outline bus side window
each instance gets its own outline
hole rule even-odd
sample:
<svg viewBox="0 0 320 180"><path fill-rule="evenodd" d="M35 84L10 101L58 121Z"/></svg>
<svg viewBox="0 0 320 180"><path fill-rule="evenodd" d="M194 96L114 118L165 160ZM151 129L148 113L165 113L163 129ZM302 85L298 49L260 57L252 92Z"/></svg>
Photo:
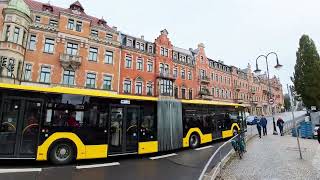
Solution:
<svg viewBox="0 0 320 180"><path fill-rule="evenodd" d="M154 109L151 107L147 107L145 106L144 108L142 120L140 124L140 141L152 141L156 139L156 135L157 131L156 126L154 113Z"/></svg>

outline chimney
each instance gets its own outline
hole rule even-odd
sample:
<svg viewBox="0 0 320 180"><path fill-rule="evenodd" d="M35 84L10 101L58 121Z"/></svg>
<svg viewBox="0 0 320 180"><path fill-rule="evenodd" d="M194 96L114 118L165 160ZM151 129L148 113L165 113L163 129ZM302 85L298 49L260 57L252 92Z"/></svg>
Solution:
<svg viewBox="0 0 320 180"><path fill-rule="evenodd" d="M198 48L205 48L205 45L203 43L199 43L198 46Z"/></svg>
<svg viewBox="0 0 320 180"><path fill-rule="evenodd" d="M115 26L114 26L111 28L115 31L117 31L117 27Z"/></svg>
<svg viewBox="0 0 320 180"><path fill-rule="evenodd" d="M144 35L141 35L141 39L144 40Z"/></svg>

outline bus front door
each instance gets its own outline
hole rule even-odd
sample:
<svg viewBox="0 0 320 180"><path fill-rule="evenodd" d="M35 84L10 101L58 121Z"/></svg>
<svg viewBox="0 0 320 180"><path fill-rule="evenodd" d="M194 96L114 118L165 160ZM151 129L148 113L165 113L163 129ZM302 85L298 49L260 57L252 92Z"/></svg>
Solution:
<svg viewBox="0 0 320 180"><path fill-rule="evenodd" d="M0 132L0 157L17 158L35 158L36 154L36 149L38 140L39 128L39 122L41 117L42 107L42 100L36 100L17 98L9 97L3 99L1 106Z"/></svg>
<svg viewBox="0 0 320 180"><path fill-rule="evenodd" d="M136 153L138 150L138 124L140 116L140 112L138 107L124 106L112 106L111 109L110 129L109 132L110 132L109 139L109 154L115 154Z"/></svg>

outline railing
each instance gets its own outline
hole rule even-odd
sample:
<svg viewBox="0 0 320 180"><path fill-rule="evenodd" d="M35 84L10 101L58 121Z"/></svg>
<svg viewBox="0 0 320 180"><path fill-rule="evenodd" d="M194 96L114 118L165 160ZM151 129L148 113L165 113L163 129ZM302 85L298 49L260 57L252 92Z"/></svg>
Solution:
<svg viewBox="0 0 320 180"><path fill-rule="evenodd" d="M205 83L210 83L210 78L206 76L202 76L199 78L200 82Z"/></svg>
<svg viewBox="0 0 320 180"><path fill-rule="evenodd" d="M161 72L157 74L158 79L159 78L162 78L167 79L174 80L177 78L175 77L171 74L167 72Z"/></svg>
<svg viewBox="0 0 320 180"><path fill-rule="evenodd" d="M239 134L221 145L214 153L210 158L206 164L198 180L214 180L217 176L221 176L221 171L223 167L230 157L234 154L234 150L232 146L231 141L237 138L238 138ZM245 138L247 142L248 140L256 135L256 133L253 133L253 128L255 128L255 126L249 126L246 133L245 134Z"/></svg>
<svg viewBox="0 0 320 180"><path fill-rule="evenodd" d="M74 55L64 54L60 54L60 62L62 66L66 69L70 67L71 66L74 70L78 68L81 64L82 61L82 57L80 56Z"/></svg>

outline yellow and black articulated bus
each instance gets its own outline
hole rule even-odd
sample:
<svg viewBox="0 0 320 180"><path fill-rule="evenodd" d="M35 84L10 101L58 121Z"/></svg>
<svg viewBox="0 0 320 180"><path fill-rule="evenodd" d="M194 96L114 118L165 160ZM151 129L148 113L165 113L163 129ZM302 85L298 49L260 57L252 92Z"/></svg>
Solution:
<svg viewBox="0 0 320 180"><path fill-rule="evenodd" d="M100 90L81 89L61 87L43 87L7 84L0 84L0 159L34 159L40 161L49 160L56 164L67 164L74 160L86 159L105 158L112 156L127 154L145 154L171 150L188 147L195 148L202 144L218 139L232 137L234 131L246 126L243 116L243 107L239 104L226 103L200 100L165 100L153 97L120 95Z"/></svg>

